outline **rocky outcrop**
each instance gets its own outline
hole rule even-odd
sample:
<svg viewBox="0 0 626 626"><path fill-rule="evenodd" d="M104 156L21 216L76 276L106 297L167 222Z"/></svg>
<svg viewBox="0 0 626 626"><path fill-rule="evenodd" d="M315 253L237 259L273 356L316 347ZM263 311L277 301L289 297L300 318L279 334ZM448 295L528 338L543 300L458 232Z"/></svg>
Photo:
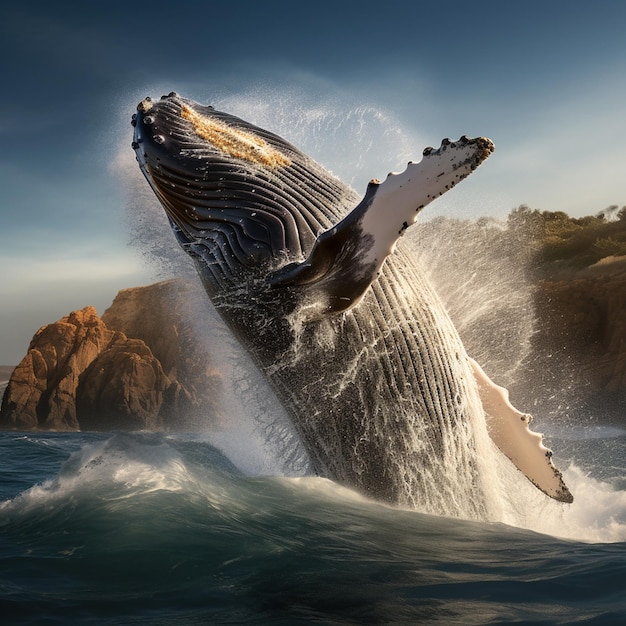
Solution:
<svg viewBox="0 0 626 626"><path fill-rule="evenodd" d="M172 383L165 374L159 361L143 341L136 339L128 339L120 333L117 338L93 360L80 378L75 397L77 415L81 416L79 422L81 430L109 430L113 429L136 430L162 430L170 425L168 420L164 418L162 409L167 405L166 392Z"/></svg>
<svg viewBox="0 0 626 626"><path fill-rule="evenodd" d="M205 428L207 424L216 420L219 413L218 398L221 387L221 374L212 363L210 343L194 321L192 311L200 310L202 318L201 323L206 328L208 313L208 300L203 290L194 280L176 279L161 282L152 285L121 290L115 298L110 308L105 311L102 317L108 328L124 332L127 336L141 340L148 346L161 365L170 383L165 394L162 417L171 429L195 430Z"/></svg>
<svg viewBox="0 0 626 626"><path fill-rule="evenodd" d="M116 335L103 324L93 307L86 307L80 311L76 311L54 323L43 327L35 334L26 356L14 370L4 395L1 412L2 424L22 429L50 428L58 430L74 430L78 428L75 399L79 378L99 353L109 345Z"/></svg>
<svg viewBox="0 0 626 626"><path fill-rule="evenodd" d="M186 316L183 304L192 287L183 281L168 281L151 286L122 290L101 320L93 307L88 306L40 329L33 338L26 356L13 372L4 395L0 412L0 427L17 429L84 430L136 429L195 430L215 421L220 380L218 374L207 366L209 359L204 346L195 342L190 320Z"/></svg>

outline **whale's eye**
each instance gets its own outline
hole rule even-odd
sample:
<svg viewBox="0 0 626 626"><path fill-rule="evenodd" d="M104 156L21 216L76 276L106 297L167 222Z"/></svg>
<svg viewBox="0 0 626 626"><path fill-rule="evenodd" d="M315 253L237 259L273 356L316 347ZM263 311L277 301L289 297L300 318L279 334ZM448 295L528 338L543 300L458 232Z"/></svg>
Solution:
<svg viewBox="0 0 626 626"><path fill-rule="evenodd" d="M181 117L191 123L194 131L198 136L212 144L216 149L233 157L245 160L262 166L273 167L285 167L291 164L291 160L263 139L250 132L235 128L221 121L207 116L203 116L187 105L181 105Z"/></svg>

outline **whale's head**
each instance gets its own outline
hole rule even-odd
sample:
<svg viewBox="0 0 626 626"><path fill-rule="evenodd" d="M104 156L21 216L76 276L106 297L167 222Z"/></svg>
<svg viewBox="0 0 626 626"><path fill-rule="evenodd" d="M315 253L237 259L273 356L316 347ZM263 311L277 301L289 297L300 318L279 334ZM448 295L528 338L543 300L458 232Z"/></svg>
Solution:
<svg viewBox="0 0 626 626"><path fill-rule="evenodd" d="M329 210L329 204L340 209L348 190L309 158L280 137L233 116L183 98L173 92L157 101L147 98L140 102L132 121L134 128L133 146L141 170L164 207L179 242L191 255L204 259L217 280L242 269L263 266L282 260L295 260L307 254L320 230L329 226L338 217Z"/></svg>
<svg viewBox="0 0 626 626"><path fill-rule="evenodd" d="M315 291L315 300L324 292L330 299L327 309L335 313L355 305L376 277L386 257L394 250L396 240L415 220L422 208L470 174L493 150L493 143L487 138L443 140L440 149L427 148L420 163L409 163L404 173L388 175L385 181L372 180L363 199L306 155L280 137L233 116L183 98L173 92L157 101L147 98L140 102L133 118L134 134L133 145L140 168L164 207L178 241L200 266L200 273L211 296L226 287L237 287L245 277L268 277L267 284L278 289Z"/></svg>

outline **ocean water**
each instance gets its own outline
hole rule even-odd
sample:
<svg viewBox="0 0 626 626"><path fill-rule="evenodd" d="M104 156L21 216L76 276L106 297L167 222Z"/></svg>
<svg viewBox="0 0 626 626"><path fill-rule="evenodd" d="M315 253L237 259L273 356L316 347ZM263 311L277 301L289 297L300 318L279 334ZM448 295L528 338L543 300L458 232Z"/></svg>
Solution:
<svg viewBox="0 0 626 626"><path fill-rule="evenodd" d="M599 426L574 432L553 433L550 443L562 452L559 461L576 499L574 505L544 504L526 513L529 527L542 522L549 533L495 521L478 522L440 517L381 505L327 480L311 476L263 475L263 467L249 458L228 458L224 452L229 434L170 435L155 433L0 433L0 612L3 624L135 624L381 624L400 623L415 624L626 624L626 430Z"/></svg>

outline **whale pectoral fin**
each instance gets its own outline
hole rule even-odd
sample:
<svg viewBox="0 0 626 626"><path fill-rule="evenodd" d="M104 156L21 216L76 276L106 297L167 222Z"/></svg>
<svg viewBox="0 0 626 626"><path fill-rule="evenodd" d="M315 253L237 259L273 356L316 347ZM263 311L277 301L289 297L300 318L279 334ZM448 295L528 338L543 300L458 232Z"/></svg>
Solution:
<svg viewBox="0 0 626 626"><path fill-rule="evenodd" d="M573 497L565 484L561 473L552 463L552 452L542 444L543 435L530 431L529 427L532 417L517 410L510 404L508 391L494 383L474 360L470 359L474 375L478 384L480 397L487 417L488 432L496 445L536 487L547 495L561 502L569 503L573 502Z"/></svg>
<svg viewBox="0 0 626 626"><path fill-rule="evenodd" d="M362 221L379 184L372 181L368 187L365 197L353 211L334 227L318 236L307 259L301 263L291 263L271 274L268 280L273 288L288 287L308 288L311 293L322 305L321 310L325 313L345 311L355 305L362 297L376 277L381 264L372 252L374 241L372 235L363 231Z"/></svg>
<svg viewBox="0 0 626 626"><path fill-rule="evenodd" d="M405 171L398 174L390 173L383 183L372 179L362 201L343 219L335 226L319 236L305 262L289 264L269 276L268 281L273 288L305 286L314 287L317 295L327 297L321 309L327 313L344 311L357 304L377 276L386 258L393 252L396 242L415 221L419 212L428 204L464 179L493 152L494 146L490 140L482 137L471 139L463 137L455 143L445 139L438 150L427 148L420 163L409 163Z"/></svg>

